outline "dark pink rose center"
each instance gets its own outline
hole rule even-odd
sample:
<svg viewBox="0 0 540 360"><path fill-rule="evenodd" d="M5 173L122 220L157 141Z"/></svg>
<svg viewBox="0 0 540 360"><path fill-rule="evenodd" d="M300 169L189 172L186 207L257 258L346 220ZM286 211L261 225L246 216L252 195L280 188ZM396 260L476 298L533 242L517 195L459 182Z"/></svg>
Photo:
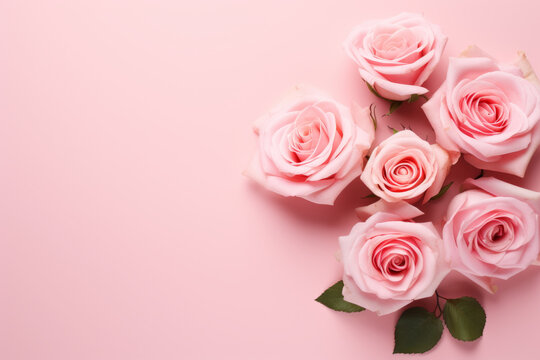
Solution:
<svg viewBox="0 0 540 360"><path fill-rule="evenodd" d="M408 28L397 26L388 25L375 28L372 35L371 52L375 57L380 59L400 61L405 64L414 62L423 55L421 51L417 51L421 44L421 40L415 32Z"/></svg>
<svg viewBox="0 0 540 360"><path fill-rule="evenodd" d="M394 192L400 192L407 191L417 186L425 180L426 175L423 167L415 157L405 157L396 162L387 162L384 167L382 176L388 189Z"/></svg>
<svg viewBox="0 0 540 360"><path fill-rule="evenodd" d="M389 279L395 278L395 276L402 275L400 278L413 266L416 264L419 251L416 244L417 244L418 239L408 236L404 236L386 240L377 245L372 254L372 261L373 267L385 277Z"/></svg>
<svg viewBox="0 0 540 360"><path fill-rule="evenodd" d="M336 118L335 114L325 112L316 106L311 106L299 113L288 134L289 150L292 158L298 163L306 162L316 158L324 152L329 154L342 141L342 133Z"/></svg>
<svg viewBox="0 0 540 360"><path fill-rule="evenodd" d="M471 137L488 136L498 134L504 131L508 125L510 113L507 97L501 90L492 87L466 93L459 101L459 109L461 113L455 120L457 125L461 131Z"/></svg>
<svg viewBox="0 0 540 360"><path fill-rule="evenodd" d="M478 232L478 245L487 250L497 252L506 250L512 244L514 237L514 225L510 219L502 217L496 218L484 224Z"/></svg>

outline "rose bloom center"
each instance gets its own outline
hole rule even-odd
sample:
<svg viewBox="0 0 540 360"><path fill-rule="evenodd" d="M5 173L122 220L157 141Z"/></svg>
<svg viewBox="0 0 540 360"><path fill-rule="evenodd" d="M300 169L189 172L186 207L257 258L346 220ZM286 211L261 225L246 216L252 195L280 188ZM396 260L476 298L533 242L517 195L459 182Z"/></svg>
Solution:
<svg viewBox="0 0 540 360"><path fill-rule="evenodd" d="M416 263L418 250L416 247L416 239L405 235L404 237L394 238L383 241L377 245L373 252L372 259L372 266L386 278L398 281L403 277L403 274L407 272L412 264Z"/></svg>
<svg viewBox="0 0 540 360"><path fill-rule="evenodd" d="M478 137L494 135L502 132L509 126L510 113L507 96L500 89L494 88L486 88L481 90L471 91L465 94L459 101L459 109L460 113L456 120L456 124L461 131L471 137ZM476 84L472 82L468 84Z"/></svg>
<svg viewBox="0 0 540 360"><path fill-rule="evenodd" d="M385 187L394 192L406 191L417 186L420 183L426 179L425 171L415 158L411 157L405 157L405 158L387 162L384 166L382 175L385 182Z"/></svg>
<svg viewBox="0 0 540 360"><path fill-rule="evenodd" d="M389 60L393 60L405 57L415 51L419 46L419 42L416 34L412 31L410 29L398 26L393 26L383 29L376 29L373 34L372 51L373 55L379 58Z"/></svg>
<svg viewBox="0 0 540 360"><path fill-rule="evenodd" d="M506 252L519 245L514 242L519 232L519 225L516 224L517 219L509 214L501 214L500 210L494 210L483 215L470 225L462 235L469 249L487 261L492 262Z"/></svg>
<svg viewBox="0 0 540 360"><path fill-rule="evenodd" d="M490 251L502 251L509 247L512 243L514 238L514 228L511 221L505 218L496 218L484 225L478 232L478 237L481 242L479 245Z"/></svg>

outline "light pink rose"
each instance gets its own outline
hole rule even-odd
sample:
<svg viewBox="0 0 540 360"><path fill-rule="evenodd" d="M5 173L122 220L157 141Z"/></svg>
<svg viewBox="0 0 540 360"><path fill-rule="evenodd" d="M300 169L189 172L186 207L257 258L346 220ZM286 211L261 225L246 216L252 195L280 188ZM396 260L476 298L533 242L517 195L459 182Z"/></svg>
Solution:
<svg viewBox="0 0 540 360"><path fill-rule="evenodd" d="M463 55L472 57L451 58L446 80L429 101L422 106L436 134L438 143L451 152L462 152L466 161L478 168L503 172L523 177L528 164L540 142L540 126L537 126L540 118L540 101L539 82L522 52L517 66L502 66L473 46Z"/></svg>
<svg viewBox="0 0 540 360"><path fill-rule="evenodd" d="M442 32L439 26L427 22L421 14L403 13L392 18L367 22L356 27L349 35L344 44L345 49L349 57L353 59L359 67L360 76L369 84L384 98L392 100L406 100L415 94L421 95L427 93L427 89L421 86L432 73L440 58L446 44L447 38Z"/></svg>
<svg viewBox="0 0 540 360"><path fill-rule="evenodd" d="M537 261L540 243L539 230L540 193L518 187L494 178L490 177L474 180L468 179L464 185L475 188L458 194L450 203L447 214L447 221L443 230L445 253L452 269L457 270L492 293L496 290L493 279L507 279L523 270Z"/></svg>
<svg viewBox="0 0 540 360"><path fill-rule="evenodd" d="M333 204L337 196L350 182L361 174L364 158L371 145L374 135L374 127L369 115L369 110L353 106L353 110L314 90L297 88L288 98L258 121L254 131L259 135L258 152L253 159L245 174L263 185L268 189L284 196L294 196L301 197L313 202L323 204Z"/></svg>
<svg viewBox="0 0 540 360"><path fill-rule="evenodd" d="M363 307L380 315L391 313L417 299L432 296L437 287L449 271L442 252L442 241L432 223L416 223L409 220L422 214L421 210L405 202L388 203L381 200L369 206L357 209L357 213L362 217L371 215L366 221L357 223L348 236L340 237L341 256L344 267L344 282L343 295L345 300Z"/></svg>
<svg viewBox="0 0 540 360"><path fill-rule="evenodd" d="M379 144L372 152L361 176L361 180L375 195L389 202L404 200L411 202L417 201L424 194L423 204L439 192L451 166L452 162L447 152L438 145L431 145L411 131L403 130L391 136Z"/></svg>

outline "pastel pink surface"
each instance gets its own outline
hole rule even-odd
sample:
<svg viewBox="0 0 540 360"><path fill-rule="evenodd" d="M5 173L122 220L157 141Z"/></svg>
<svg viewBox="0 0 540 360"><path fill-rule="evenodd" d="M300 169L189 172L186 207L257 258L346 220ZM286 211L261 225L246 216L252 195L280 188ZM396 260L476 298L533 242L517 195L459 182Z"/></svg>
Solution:
<svg viewBox="0 0 540 360"><path fill-rule="evenodd" d="M342 275L335 257L339 236L347 234L356 221L355 208L366 203L367 189L357 180L337 199L335 207L316 205L301 199L286 199L262 190L241 175L255 149L252 122L270 108L291 86L303 82L325 90L345 105L355 101L364 107L375 101L379 116L388 106L369 93L341 46L349 31L361 21L390 16L402 11L423 12L428 20L440 25L449 38L443 59L425 86L433 91L442 81L448 55L456 55L472 43L504 62L514 62L517 50L525 50L533 66L540 71L540 51L536 37L539 6L531 0L506 3L459 1L362 2L358 1L214 1L194 2L135 0L61 1L1 1L0 7L0 245L0 359L78 359L357 359L361 358L400 359L408 356L392 356L393 328L398 314L380 317L370 313L346 314L332 312L312 300ZM457 275L443 281L441 292L449 296L477 296L488 312L484 338L474 343L457 342L446 331L439 345L423 359L536 359L537 325L540 321L540 269L533 268L501 284L497 295L489 295ZM403 124L434 141L419 104L407 105L378 125L377 142L391 134L385 123L397 128ZM540 155L534 156L524 180L507 175L499 178L540 191ZM447 200L459 190L456 185L419 220L442 219ZM449 180L477 174L477 170L460 160Z"/></svg>

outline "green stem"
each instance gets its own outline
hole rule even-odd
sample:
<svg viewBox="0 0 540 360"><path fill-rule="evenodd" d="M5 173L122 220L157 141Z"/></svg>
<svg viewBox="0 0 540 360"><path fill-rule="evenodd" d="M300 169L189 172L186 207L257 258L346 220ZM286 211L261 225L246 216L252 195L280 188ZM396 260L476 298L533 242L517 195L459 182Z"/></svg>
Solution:
<svg viewBox="0 0 540 360"><path fill-rule="evenodd" d="M433 309L433 314L438 318L443 314L443 310L440 303L440 299L448 300L448 299L439 295L438 291L435 292L436 298L436 305L434 311ZM436 313L437 309L439 310L439 314Z"/></svg>
<svg viewBox="0 0 540 360"><path fill-rule="evenodd" d="M434 292L436 293L437 297L441 298L447 301L449 299L447 298L442 296L437 292L439 291Z"/></svg>

